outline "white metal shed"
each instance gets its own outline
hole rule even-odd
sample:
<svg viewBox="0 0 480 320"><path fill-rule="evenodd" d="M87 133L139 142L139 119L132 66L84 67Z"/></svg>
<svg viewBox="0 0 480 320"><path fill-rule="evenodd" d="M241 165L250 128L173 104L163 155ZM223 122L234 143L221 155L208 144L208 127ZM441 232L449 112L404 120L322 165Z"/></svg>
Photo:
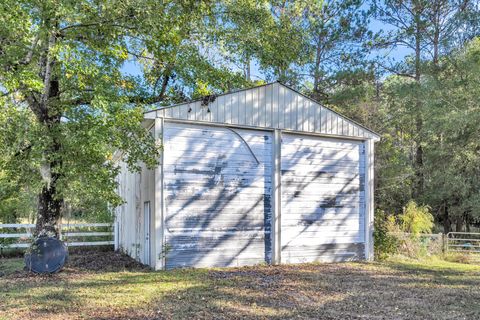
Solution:
<svg viewBox="0 0 480 320"><path fill-rule="evenodd" d="M373 174L374 142L380 138L376 133L329 109L279 82L167 107L145 113L145 123L163 147L159 166L154 171L143 167L140 173L130 173L123 162L119 179L119 193L127 202L116 210L117 247L144 263L158 269L182 267L236 266L263 263L289 263L369 259L373 258Z"/></svg>

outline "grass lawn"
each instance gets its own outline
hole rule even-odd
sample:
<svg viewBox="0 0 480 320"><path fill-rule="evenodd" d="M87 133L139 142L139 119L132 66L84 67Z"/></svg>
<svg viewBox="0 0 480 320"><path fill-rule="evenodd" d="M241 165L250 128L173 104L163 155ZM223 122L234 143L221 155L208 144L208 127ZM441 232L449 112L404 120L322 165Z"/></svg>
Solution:
<svg viewBox="0 0 480 320"><path fill-rule="evenodd" d="M378 263L315 264L247 267L230 269L190 269L161 272L153 272L143 268L125 257L114 253L104 252L72 256L69 266L58 274L51 276L34 276L20 270L23 262L19 259L0 259L0 272L4 272L0 280L0 319L197 319L294 318L321 319L480 319L480 266L451 263L438 260L430 260L425 262L393 261Z"/></svg>

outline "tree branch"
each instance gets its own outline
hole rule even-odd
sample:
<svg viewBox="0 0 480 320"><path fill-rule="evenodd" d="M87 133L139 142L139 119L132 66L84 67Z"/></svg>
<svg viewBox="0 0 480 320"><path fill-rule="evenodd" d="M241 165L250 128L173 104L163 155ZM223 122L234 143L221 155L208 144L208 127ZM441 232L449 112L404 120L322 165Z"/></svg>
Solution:
<svg viewBox="0 0 480 320"><path fill-rule="evenodd" d="M127 26L120 24L118 24L112 23L118 21L125 18L127 18L130 16L123 16L112 19L108 19L106 20L87 23L80 23L67 26L64 27L58 30L61 35L65 31L75 28L86 28L95 26L99 26L107 24L110 26L115 27L119 27L127 29L134 29L133 27Z"/></svg>
<svg viewBox="0 0 480 320"><path fill-rule="evenodd" d="M16 90L13 91L3 92L2 92L0 96L1 97L5 97L16 92Z"/></svg>
<svg viewBox="0 0 480 320"><path fill-rule="evenodd" d="M378 65L384 69L390 72L399 76L415 79L415 76L410 74L398 71L391 67L384 65L379 62L377 62Z"/></svg>
<svg viewBox="0 0 480 320"><path fill-rule="evenodd" d="M26 65L30 63L33 57L34 52L40 37L40 32L38 32L35 37L25 58L21 64Z"/></svg>
<svg viewBox="0 0 480 320"><path fill-rule="evenodd" d="M55 60L53 56L50 52L51 48L54 46L55 42L55 36L53 32L49 35L47 50L46 51L47 56L45 68L44 83L44 91L42 95L40 103L41 103L41 105L45 107L50 94L51 82L52 71Z"/></svg>
<svg viewBox="0 0 480 320"><path fill-rule="evenodd" d="M25 94L25 98L30 108L37 118L37 119L41 119L42 117L42 110L36 98L32 92L28 92Z"/></svg>

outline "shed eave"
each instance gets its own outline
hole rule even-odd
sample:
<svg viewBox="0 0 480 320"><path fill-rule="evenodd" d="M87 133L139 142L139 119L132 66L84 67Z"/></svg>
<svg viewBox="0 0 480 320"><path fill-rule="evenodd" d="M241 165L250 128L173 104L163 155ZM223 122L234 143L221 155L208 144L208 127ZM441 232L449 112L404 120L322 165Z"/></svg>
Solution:
<svg viewBox="0 0 480 320"><path fill-rule="evenodd" d="M216 127L221 127L237 129L246 129L251 130L272 131L278 130L285 133L298 134L306 136L312 136L330 138L339 138L351 140L364 141L371 139L375 142L380 140L374 137L372 138L354 136L340 135L317 132L301 131L286 129L282 129L271 127L263 127L243 125L236 124L222 123L198 120L190 120L171 118L165 118L164 121L172 123L180 123L198 125L208 125Z"/></svg>

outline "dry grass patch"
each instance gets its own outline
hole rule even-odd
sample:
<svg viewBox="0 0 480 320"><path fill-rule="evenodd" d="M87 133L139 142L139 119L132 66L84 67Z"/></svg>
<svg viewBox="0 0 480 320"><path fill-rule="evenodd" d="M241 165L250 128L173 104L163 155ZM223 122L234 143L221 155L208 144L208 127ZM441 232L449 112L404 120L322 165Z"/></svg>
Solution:
<svg viewBox="0 0 480 320"><path fill-rule="evenodd" d="M480 266L468 265L435 260L421 262L400 260L378 263L316 264L248 267L227 269L191 269L160 272L152 272L120 254L102 252L73 257L68 267L60 273L52 276L34 276L21 271L21 259L9 259L0 261L0 268L6 275L0 278L0 319L125 319L283 319L287 318L330 319L480 319Z"/></svg>

